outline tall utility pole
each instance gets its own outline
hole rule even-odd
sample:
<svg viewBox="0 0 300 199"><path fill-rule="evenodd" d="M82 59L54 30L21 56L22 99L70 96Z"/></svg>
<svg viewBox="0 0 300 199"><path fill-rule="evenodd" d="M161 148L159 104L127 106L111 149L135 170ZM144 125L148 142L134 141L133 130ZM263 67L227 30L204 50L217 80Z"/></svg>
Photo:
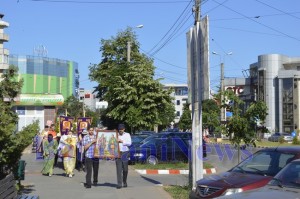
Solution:
<svg viewBox="0 0 300 199"><path fill-rule="evenodd" d="M221 77L220 82L221 86L220 84L221 88L221 104L220 102L221 106L222 106L224 102L224 65L223 61L220 65L221 69ZM220 116L221 122L223 122L225 121L225 111L224 107L221 107L221 118Z"/></svg>
<svg viewBox="0 0 300 199"><path fill-rule="evenodd" d="M203 159L202 126L202 101L209 98L209 76L208 43L208 18L207 16L200 20L200 0L195 0L195 6L193 7L193 11L195 14L195 23L193 27L187 33L187 58L188 74L189 96L189 101L191 105L192 113L192 139L190 151L191 153L191 157L189 171L189 181L193 188L191 189L195 190L197 186L196 181L203 178Z"/></svg>
<svg viewBox="0 0 300 199"><path fill-rule="evenodd" d="M131 49L131 41L128 41L127 44L127 62L131 62L130 61L131 57L130 59Z"/></svg>
<svg viewBox="0 0 300 199"><path fill-rule="evenodd" d="M127 62L130 62L131 60L131 56L130 58L131 54L131 41L127 41ZM135 27L132 29L143 28L143 25L139 25Z"/></svg>
<svg viewBox="0 0 300 199"><path fill-rule="evenodd" d="M193 10L195 13L195 19L194 26L195 24L196 26L197 22L200 22L200 2L202 1L198 0L195 0L195 5Z"/></svg>

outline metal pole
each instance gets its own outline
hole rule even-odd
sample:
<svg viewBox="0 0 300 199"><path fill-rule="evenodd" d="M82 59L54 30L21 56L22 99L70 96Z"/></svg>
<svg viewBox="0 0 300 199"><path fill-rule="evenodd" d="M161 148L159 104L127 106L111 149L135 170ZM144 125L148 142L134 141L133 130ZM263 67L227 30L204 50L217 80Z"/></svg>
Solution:
<svg viewBox="0 0 300 199"><path fill-rule="evenodd" d="M131 42L129 40L127 43L127 62L130 62L131 46Z"/></svg>
<svg viewBox="0 0 300 199"><path fill-rule="evenodd" d="M221 88L221 106L223 106L224 103L224 63L221 63L221 86L220 84ZM224 121L225 121L225 112L224 107L221 108L221 122Z"/></svg>

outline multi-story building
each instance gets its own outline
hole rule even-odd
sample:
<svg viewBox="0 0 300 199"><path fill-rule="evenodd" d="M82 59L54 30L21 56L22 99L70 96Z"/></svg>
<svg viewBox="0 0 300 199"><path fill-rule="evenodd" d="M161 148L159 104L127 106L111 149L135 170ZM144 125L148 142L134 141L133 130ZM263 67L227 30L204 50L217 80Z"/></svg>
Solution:
<svg viewBox="0 0 300 199"><path fill-rule="evenodd" d="M168 89L170 88L174 89L174 92L171 93L171 96L174 97L173 104L174 102L176 117L174 122L177 123L178 123L183 112L183 108L185 103L186 105L188 98L188 85L186 84L164 84L164 89Z"/></svg>
<svg viewBox="0 0 300 199"><path fill-rule="evenodd" d="M267 54L258 56L258 61L250 65L249 76L235 85L233 79L225 81L225 87L235 87L236 92L240 92L241 96L249 103L258 100L262 100L267 104L268 110L268 115L266 119L265 125L269 130L271 132L286 132L290 133L299 129L300 121L300 109L299 105L300 99L300 57L290 57L278 54Z"/></svg>
<svg viewBox="0 0 300 199"><path fill-rule="evenodd" d="M96 103L98 100L91 90L85 90L84 88L80 88L79 91L79 98L81 102L91 110L95 111L96 109Z"/></svg>
<svg viewBox="0 0 300 199"><path fill-rule="evenodd" d="M18 130L29 124L34 120L39 120L41 129L45 125L48 120L54 121L56 114L56 110L57 106L61 106L68 97L73 95L78 98L79 78L78 65L76 62L52 58L37 56L30 56L10 55L9 60L9 64L19 67L19 80L23 78L23 87L16 103L15 109L19 116Z"/></svg>
<svg viewBox="0 0 300 199"><path fill-rule="evenodd" d="M0 82L4 70L7 69L8 69L9 65L9 58L8 60L9 54L9 50L4 48L3 42L4 43L9 41L9 36L6 34L4 34L4 28L8 27L9 25L10 24L6 22L1 19L5 16L2 14L0 14Z"/></svg>

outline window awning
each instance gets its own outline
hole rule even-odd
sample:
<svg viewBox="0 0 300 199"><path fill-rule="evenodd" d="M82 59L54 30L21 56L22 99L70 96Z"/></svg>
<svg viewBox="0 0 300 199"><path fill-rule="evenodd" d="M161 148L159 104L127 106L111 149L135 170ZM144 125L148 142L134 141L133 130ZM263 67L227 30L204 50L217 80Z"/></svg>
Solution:
<svg viewBox="0 0 300 199"><path fill-rule="evenodd" d="M20 94L17 98L15 102L15 105L30 106L59 106L63 105L64 101L64 97L60 94Z"/></svg>

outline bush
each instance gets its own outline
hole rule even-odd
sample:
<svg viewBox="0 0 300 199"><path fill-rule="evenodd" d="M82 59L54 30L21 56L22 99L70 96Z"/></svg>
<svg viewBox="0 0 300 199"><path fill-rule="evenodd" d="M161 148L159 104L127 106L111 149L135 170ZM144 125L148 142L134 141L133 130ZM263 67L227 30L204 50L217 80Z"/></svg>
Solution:
<svg viewBox="0 0 300 199"><path fill-rule="evenodd" d="M297 140L299 139L295 136L293 139L292 144L295 145L300 145L300 140Z"/></svg>
<svg viewBox="0 0 300 199"><path fill-rule="evenodd" d="M285 142L284 137L282 135L279 139L279 143L281 143L281 144Z"/></svg>

